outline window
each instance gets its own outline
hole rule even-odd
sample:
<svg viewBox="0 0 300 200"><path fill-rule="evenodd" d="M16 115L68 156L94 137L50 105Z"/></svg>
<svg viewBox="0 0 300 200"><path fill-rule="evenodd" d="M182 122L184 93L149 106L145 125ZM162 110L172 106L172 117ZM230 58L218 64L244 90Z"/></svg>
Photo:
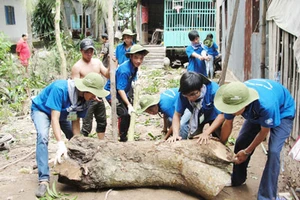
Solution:
<svg viewBox="0 0 300 200"><path fill-rule="evenodd" d="M5 6L5 10L6 22L7 25L13 25L15 24L15 20L14 7L12 6Z"/></svg>

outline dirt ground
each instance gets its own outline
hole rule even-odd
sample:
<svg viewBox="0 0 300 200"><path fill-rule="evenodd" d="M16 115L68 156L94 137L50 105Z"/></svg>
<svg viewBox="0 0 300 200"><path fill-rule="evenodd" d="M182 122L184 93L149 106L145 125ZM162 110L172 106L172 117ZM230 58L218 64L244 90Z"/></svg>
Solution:
<svg viewBox="0 0 300 200"><path fill-rule="evenodd" d="M10 151L0 151L0 200L30 200L35 199L35 192L38 181L38 176L36 167L35 154L36 131L32 122L29 114L17 117L9 118L6 124L1 125L0 129L0 133L9 133L15 137L15 141L11 146ZM98 191L80 191L75 188L57 182L57 176L51 173L51 185L55 181L57 190L63 194L70 194L69 198L62 199L71 199L76 196L78 200L170 200L192 200L201 199L200 197L170 188L129 188L125 189L109 188ZM249 165L248 174L248 178L245 185L238 187L225 187L214 200L252 200L256 199L256 195L266 159L262 146L259 146L256 150ZM157 116L152 116L144 114L137 117L136 132L139 136L140 140L152 140L147 134L150 129L153 136L160 135L162 128L162 120ZM54 158L56 150L56 142L52 134L49 147L50 158ZM107 141L111 138L110 115L109 105L107 105L108 124L106 137ZM243 120L240 116L235 122L234 130L232 134L235 138L241 125ZM280 176L279 189L280 192L285 192L286 184L282 175ZM178 77L177 71L168 74L164 80ZM264 147L267 147L266 142L263 142ZM150 118L150 123L145 124ZM144 84L149 83L145 79ZM6 165L10 165L4 169L3 169Z"/></svg>

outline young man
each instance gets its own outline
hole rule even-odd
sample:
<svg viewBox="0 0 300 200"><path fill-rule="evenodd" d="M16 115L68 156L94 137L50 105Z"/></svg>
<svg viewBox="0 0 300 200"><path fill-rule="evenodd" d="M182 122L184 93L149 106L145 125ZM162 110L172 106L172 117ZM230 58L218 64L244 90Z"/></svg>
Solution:
<svg viewBox="0 0 300 200"><path fill-rule="evenodd" d="M140 101L140 105L141 109L140 112L146 112L153 115L160 114L158 115L163 114L163 132L166 134L164 139L166 140L171 135L173 131L172 124L172 119L174 114L176 99L177 101L179 95L178 88L170 88L172 89L168 89L162 93L158 96L152 95L146 95L141 97ZM188 125L191 114L187 109L182 116L180 122L180 135L183 139L187 139L188 133L188 129L189 129Z"/></svg>
<svg viewBox="0 0 300 200"><path fill-rule="evenodd" d="M267 136L270 132L268 148L268 157L261 180L257 197L258 200L271 200L276 199L277 193L277 189L278 177L280 169L280 153L285 141L289 136L293 127L293 121L295 113L295 102L288 90L279 83L271 80L263 79L252 79L243 83L239 82L234 82L221 86L216 94L215 101L215 105L217 109L224 113L225 121L222 127L221 140L225 144L232 130L234 117L241 114L245 119L244 123L237 138L234 150L235 155L233 171L231 178L231 186L237 186L241 185L246 181L248 164L255 149Z"/></svg>
<svg viewBox="0 0 300 200"><path fill-rule="evenodd" d="M24 34L22 34L22 38L18 41L16 48L16 52L21 63L21 65L25 67L26 73L28 72L28 68L30 55L31 55L29 46L27 42L28 36L28 34L26 33Z"/></svg>
<svg viewBox="0 0 300 200"><path fill-rule="evenodd" d="M192 113L190 120L189 128L190 128L188 137L191 138L203 132L204 125L208 123L209 124L213 124L214 121L219 114L219 112L214 106L214 97L216 92L219 87L215 82L212 82L202 75L195 72L187 72L182 75L180 82L180 86L179 91L180 93L175 106L175 112L173 116L172 124L173 128L173 137L171 137L166 141L170 142L174 142L183 138L179 135L180 125L180 119L186 108ZM219 137L220 133L221 123L216 127L210 127L210 129L205 132L213 133L213 136ZM215 131L208 132L211 129Z"/></svg>
<svg viewBox="0 0 300 200"><path fill-rule="evenodd" d="M125 29L122 33L122 38L123 42L116 47L115 54L115 60L117 63L117 65L121 65L123 62L128 60L128 57L126 55L130 50L130 49L134 44L133 40L133 36L135 36L135 34L129 29Z"/></svg>
<svg viewBox="0 0 300 200"><path fill-rule="evenodd" d="M207 76L206 69L205 60L209 61L209 57L206 54L206 52L203 47L202 43L200 41L200 37L197 31L193 30L194 31L190 31L188 35L190 42L191 40L191 45L189 45L186 49L186 53L188 57L189 61L189 64L187 68L187 71L191 71L202 74L202 75Z"/></svg>
<svg viewBox="0 0 300 200"><path fill-rule="evenodd" d="M137 72L143 61L145 56L148 54L148 51L139 44L136 44L131 47L130 52L126 53L130 60L126 61L117 68L115 77L118 103L117 106L117 112L119 125L119 129L120 141L124 142L127 141L127 134L130 123L130 116L131 112L135 112L132 105L132 100L128 94L132 87L132 82L137 79ZM111 86L110 80L108 80L105 86L106 90L110 91ZM111 97L109 94L106 98L110 104L111 101Z"/></svg>
<svg viewBox="0 0 300 200"><path fill-rule="evenodd" d="M88 74L82 79L75 78L75 80L59 80L55 81L42 90L41 93L32 100L31 112L31 116L37 132L36 157L38 172L39 185L36 194L37 197L41 197L45 195L50 178L48 160L48 152L49 130L51 123L52 127L53 133L57 141L58 148L55 159L55 164L61 162L61 156L67 157L67 149L61 135L61 130L63 131L67 139L71 139L75 135L80 135L80 127L79 118L85 117L84 116L88 107L88 102L98 97L105 97L110 93L103 89L104 81L100 75L92 72Z"/></svg>
<svg viewBox="0 0 300 200"><path fill-rule="evenodd" d="M82 58L74 64L71 71L71 75L72 79L77 78L82 78L91 72L94 72L102 75L107 78L109 78L109 72L110 68L105 68L102 63L99 59L93 57L95 51L94 43L92 39L86 38L81 41L80 45L80 49L82 56ZM106 111L104 102L102 98L92 101L85 118L83 119L81 132L84 136L88 136L92 129L93 115L95 116L96 121L97 125L96 129L97 135L99 139L104 139L105 135L106 125L107 127Z"/></svg>
<svg viewBox="0 0 300 200"><path fill-rule="evenodd" d="M103 65L107 68L109 65L109 46L108 35L105 33L101 35L102 45L100 55L99 55L102 60Z"/></svg>
<svg viewBox="0 0 300 200"><path fill-rule="evenodd" d="M207 34L207 36L205 40L203 42L205 51L207 52L209 59L208 61L205 61L206 67L206 71L209 78L212 79L214 78L214 61L215 57L219 55L218 48L217 44L213 41L213 35L210 33L211 34Z"/></svg>

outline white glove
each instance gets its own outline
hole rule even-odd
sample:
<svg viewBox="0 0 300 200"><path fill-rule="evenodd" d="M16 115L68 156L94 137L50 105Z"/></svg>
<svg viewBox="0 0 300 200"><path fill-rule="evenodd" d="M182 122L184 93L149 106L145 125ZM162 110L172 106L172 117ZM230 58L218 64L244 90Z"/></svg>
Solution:
<svg viewBox="0 0 300 200"><path fill-rule="evenodd" d="M128 114L131 115L131 113L135 113L135 111L132 105L130 103L128 106Z"/></svg>
<svg viewBox="0 0 300 200"><path fill-rule="evenodd" d="M58 145L58 149L56 153L56 156L54 161L54 165L58 164L56 163L60 163L62 162L61 158L63 155L66 160L68 158L67 149L65 145L64 141L60 141L56 144Z"/></svg>

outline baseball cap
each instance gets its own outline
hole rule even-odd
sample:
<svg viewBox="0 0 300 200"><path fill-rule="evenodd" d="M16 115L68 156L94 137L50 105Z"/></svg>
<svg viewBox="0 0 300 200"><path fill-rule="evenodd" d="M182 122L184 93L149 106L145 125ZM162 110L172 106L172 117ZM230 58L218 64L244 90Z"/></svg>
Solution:
<svg viewBox="0 0 300 200"><path fill-rule="evenodd" d="M106 97L109 93L108 91L104 90L104 86L105 82L101 75L97 73L93 72L87 74L83 79L77 78L74 79L75 85L78 90L84 92L89 92L93 94L98 97Z"/></svg>
<svg viewBox="0 0 300 200"><path fill-rule="evenodd" d="M256 90L247 87L244 83L240 82L231 82L231 83L223 85L217 90L214 100L214 104L217 109L222 112L227 114L231 114L235 113L239 111L251 103L259 98L259 96Z"/></svg>
<svg viewBox="0 0 300 200"><path fill-rule="evenodd" d="M94 49L95 52L97 50L95 49L93 40L89 38L86 38L82 40L80 44L80 49L82 50L86 50L91 48Z"/></svg>

